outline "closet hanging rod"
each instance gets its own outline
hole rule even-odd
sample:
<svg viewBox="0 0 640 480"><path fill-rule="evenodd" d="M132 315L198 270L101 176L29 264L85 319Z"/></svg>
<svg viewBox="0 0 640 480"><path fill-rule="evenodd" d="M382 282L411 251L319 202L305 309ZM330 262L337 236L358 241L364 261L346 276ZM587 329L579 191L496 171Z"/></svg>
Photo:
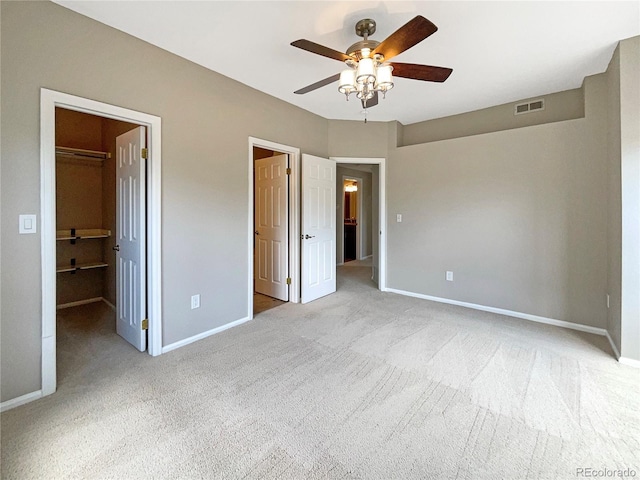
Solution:
<svg viewBox="0 0 640 480"><path fill-rule="evenodd" d="M68 147L56 146L55 151L56 155L63 156L69 158L79 158L97 160L103 160L111 157L111 154L107 152L80 149Z"/></svg>

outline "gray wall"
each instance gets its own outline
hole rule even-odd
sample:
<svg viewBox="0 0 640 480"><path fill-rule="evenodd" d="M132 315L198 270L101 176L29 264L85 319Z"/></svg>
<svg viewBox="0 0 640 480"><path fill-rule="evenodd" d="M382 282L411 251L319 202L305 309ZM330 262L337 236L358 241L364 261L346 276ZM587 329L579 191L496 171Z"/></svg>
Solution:
<svg viewBox="0 0 640 480"><path fill-rule="evenodd" d="M397 145L411 145L511 129L580 118L584 117L584 91L580 88L521 100L510 103L439 119L426 121L404 126L403 131L403 137ZM540 99L544 99L545 105L544 110L535 111L526 114L514 115L515 105Z"/></svg>
<svg viewBox="0 0 640 480"><path fill-rule="evenodd" d="M360 122L337 120L330 120L328 128L329 138L329 155L340 157L366 157L383 158L387 156L388 148L388 133L390 123L384 122Z"/></svg>
<svg viewBox="0 0 640 480"><path fill-rule="evenodd" d="M603 302L606 279L606 197L604 164L589 152L589 142L582 120L489 134L399 149L392 159L398 168L389 170L389 287L425 294L600 327L604 327L605 309ZM454 282L445 282L445 270L454 271ZM403 213L403 223L395 223L396 213ZM413 172L412 176L404 175L405 170Z"/></svg>
<svg viewBox="0 0 640 480"><path fill-rule="evenodd" d="M169 344L247 316L247 307L248 135L302 148L302 152L323 156L328 154L328 121L210 71L132 37L49 2L2 2L1 27L2 237L1 372L2 401L40 389L41 314L40 235L17 235L18 214L39 212L39 115L40 87L44 87L148 113L162 117L163 186L163 345ZM191 310L188 298L195 293L202 294L201 309Z"/></svg>
<svg viewBox="0 0 640 480"><path fill-rule="evenodd" d="M607 264L606 246L607 208L606 149L606 86L603 77L585 83L586 118L534 126L398 148L390 152L388 186L388 287L599 327L606 327L605 297ZM445 281L445 270L454 271L454 282ZM403 213L403 223L395 223L396 213Z"/></svg>

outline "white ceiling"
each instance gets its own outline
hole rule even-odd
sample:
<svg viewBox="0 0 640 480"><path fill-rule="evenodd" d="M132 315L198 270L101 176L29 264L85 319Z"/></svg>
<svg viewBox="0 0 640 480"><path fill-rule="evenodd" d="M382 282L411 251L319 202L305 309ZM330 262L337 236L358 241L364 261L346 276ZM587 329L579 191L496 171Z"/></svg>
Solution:
<svg viewBox="0 0 640 480"><path fill-rule="evenodd" d="M334 83L305 95L294 95L293 91L339 72L344 64L289 46L292 41L302 38L342 51L361 38L355 35L354 25L361 18L373 18L377 23L377 32L371 38L380 41L418 14L425 16L439 28L435 34L394 59L399 62L420 63L453 68L453 75L443 84L396 78L394 89L367 114L370 121L398 120L405 124L451 115L579 87L586 76L603 72L607 66L617 41L640 34L640 2L522 1L387 1L383 2L291 1L83 1L53 0L59 4L137 37L259 90L329 119L361 120L363 116L357 100L346 102Z"/></svg>

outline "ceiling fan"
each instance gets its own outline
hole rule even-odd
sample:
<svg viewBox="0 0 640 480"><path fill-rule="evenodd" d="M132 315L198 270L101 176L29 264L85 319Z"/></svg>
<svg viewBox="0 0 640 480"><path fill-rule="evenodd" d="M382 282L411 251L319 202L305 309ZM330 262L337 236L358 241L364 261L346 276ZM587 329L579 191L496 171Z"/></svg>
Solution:
<svg viewBox="0 0 640 480"><path fill-rule="evenodd" d="M381 42L368 39L376 30L376 22L371 19L364 19L357 22L355 28L356 34L364 39L355 43L343 53L304 39L297 40L291 43L292 46L326 57L345 62L348 68L337 74L309 85L294 92L296 94L305 94L324 86L339 81L338 91L346 95L348 101L350 94L354 94L361 100L364 110L378 104L378 92L382 92L384 98L387 91L394 87L393 76L432 82L444 82L453 71L449 68L417 64L387 62L392 58L407 50L425 39L437 31L437 27L423 16L417 16L411 20Z"/></svg>

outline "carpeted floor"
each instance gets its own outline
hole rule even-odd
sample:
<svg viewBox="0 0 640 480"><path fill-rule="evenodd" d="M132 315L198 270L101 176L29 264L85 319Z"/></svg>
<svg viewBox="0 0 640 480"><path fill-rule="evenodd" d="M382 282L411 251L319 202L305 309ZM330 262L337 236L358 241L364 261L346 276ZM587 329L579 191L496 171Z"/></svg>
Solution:
<svg viewBox="0 0 640 480"><path fill-rule="evenodd" d="M63 315L59 332L60 387L56 394L2 414L2 479L170 479L221 478L500 479L579 478L578 469L633 469L640 476L640 371L615 362L603 337L376 291L370 282L370 268L340 268L338 292L308 305L286 304L258 315L256 320L156 358L136 352L105 326L96 326L96 333L88 337L81 309Z"/></svg>
<svg viewBox="0 0 640 480"><path fill-rule="evenodd" d="M345 267L367 267L371 268L373 265L373 260L371 256L361 260L357 260L345 261L343 265Z"/></svg>

